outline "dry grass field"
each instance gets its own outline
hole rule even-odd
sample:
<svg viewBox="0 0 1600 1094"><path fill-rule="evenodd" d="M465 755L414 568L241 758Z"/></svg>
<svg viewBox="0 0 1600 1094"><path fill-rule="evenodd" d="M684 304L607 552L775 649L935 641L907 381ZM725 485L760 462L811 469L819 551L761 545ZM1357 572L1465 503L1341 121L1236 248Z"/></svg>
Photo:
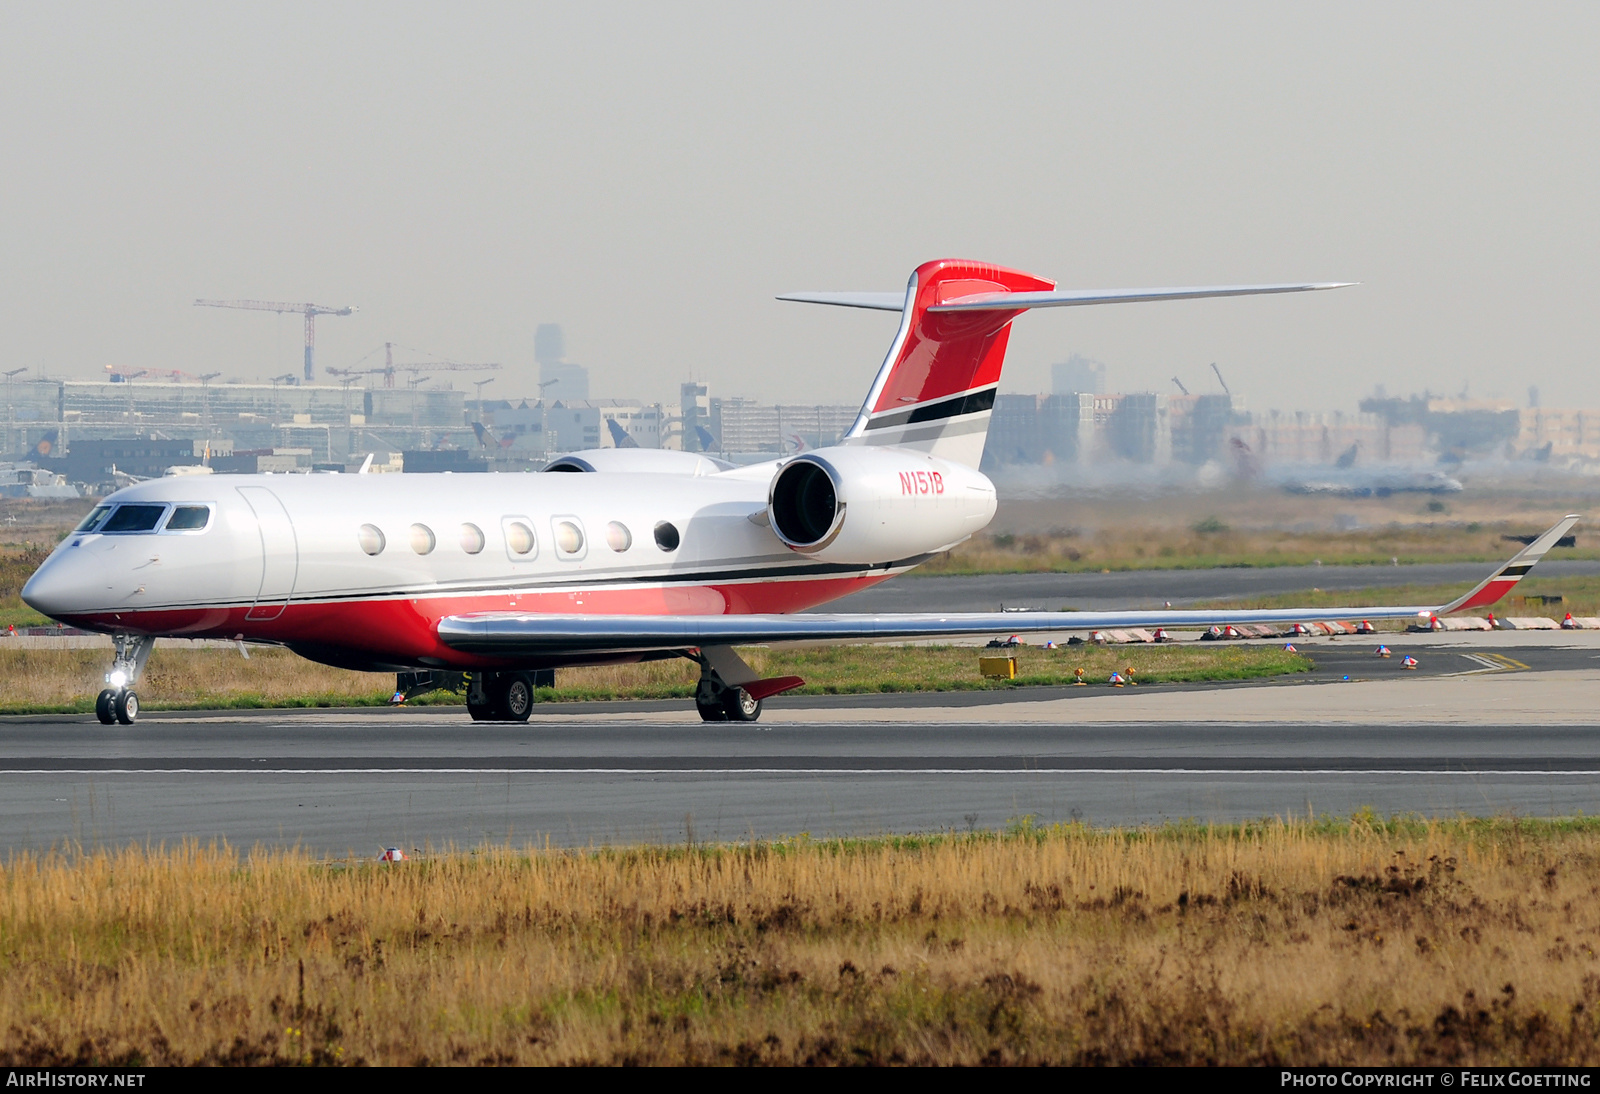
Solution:
<svg viewBox="0 0 1600 1094"><path fill-rule="evenodd" d="M1566 612L1581 616L1600 616L1600 576L1539 577L1537 570L1517 585L1518 594L1491 606L1499 617L1550 617L1559 622ZM1405 585L1332 593L1314 590L1281 595L1242 597L1215 604L1243 608L1333 607L1355 603L1366 605L1438 605L1462 594L1467 586L1458 585ZM1399 629L1403 623L1393 622L1389 626ZM1482 614L1488 608L1466 614Z"/></svg>
<svg viewBox="0 0 1600 1094"><path fill-rule="evenodd" d="M1420 495L1395 495L1385 498L1343 498L1289 495L1275 490L1234 487L1223 490L1157 494L1127 493L1044 500L1003 500L990 529L923 567L921 574L1108 570L1324 564L1373 564L1504 559L1517 548L1501 536L1540 532L1566 512L1583 512L1587 497L1554 495L1539 490L1478 492L1437 498ZM1580 523L1576 548L1559 548L1551 557L1600 558L1600 539L1591 539Z"/></svg>
<svg viewBox="0 0 1600 1094"><path fill-rule="evenodd" d="M1600 1064L1600 825L1590 822L1394 822L1363 815L1348 821L1106 832L1081 826L848 842L795 840L749 845L438 853L391 866L213 847L15 855L0 868L0 1062L7 1064L506 1064L529 1063Z"/></svg>
<svg viewBox="0 0 1600 1094"><path fill-rule="evenodd" d="M1146 683L1262 677L1310 670L1311 662L1298 655L1260 646L1107 648L1085 645L1051 651L1028 647L1014 651L1019 657L1019 676L1013 684L987 680L978 674L978 650L967 646L859 646L740 651L762 675L799 675L809 681L801 693L822 694L980 689L1071 682L1078 667L1094 685L1103 685L1112 672L1133 668L1135 681ZM257 648L246 661L235 650L158 643L137 690L145 710L377 705L387 702L394 690L394 675L353 672L314 664L282 649ZM48 649L7 647L0 638L0 713L90 712L109 663L109 649ZM682 658L641 664L559 670L556 689L537 692L541 702L628 698L685 699L692 696L699 668ZM461 703L461 697L440 691L412 702Z"/></svg>

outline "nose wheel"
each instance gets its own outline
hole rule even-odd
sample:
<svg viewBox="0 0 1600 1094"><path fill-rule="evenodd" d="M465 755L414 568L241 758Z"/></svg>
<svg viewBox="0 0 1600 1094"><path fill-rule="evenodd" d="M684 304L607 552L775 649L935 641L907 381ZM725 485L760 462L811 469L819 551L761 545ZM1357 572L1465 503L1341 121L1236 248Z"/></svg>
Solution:
<svg viewBox="0 0 1600 1094"><path fill-rule="evenodd" d="M101 723L107 725L117 724L132 725L137 719L139 708L139 700L136 692L130 689L107 689L102 691L96 699L96 716Z"/></svg>
<svg viewBox="0 0 1600 1094"><path fill-rule="evenodd" d="M119 724L132 725L137 719L140 705L138 697L132 686L139 678L154 646L154 637L142 635L114 635L113 639L115 652L112 668L105 676L105 681L109 686L97 695L95 710L98 721L105 725Z"/></svg>

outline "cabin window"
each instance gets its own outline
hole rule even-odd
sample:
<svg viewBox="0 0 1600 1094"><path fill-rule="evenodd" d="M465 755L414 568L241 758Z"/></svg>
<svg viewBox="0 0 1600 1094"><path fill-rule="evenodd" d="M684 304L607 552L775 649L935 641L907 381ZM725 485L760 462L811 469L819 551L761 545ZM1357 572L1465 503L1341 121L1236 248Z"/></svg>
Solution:
<svg viewBox="0 0 1600 1094"><path fill-rule="evenodd" d="M514 558L531 558L536 556L536 538L530 523L520 520L511 519L502 522L508 551Z"/></svg>
<svg viewBox="0 0 1600 1094"><path fill-rule="evenodd" d="M553 528L555 541L559 554L568 558L580 557L584 553L585 539L582 529L574 519L553 521Z"/></svg>
<svg viewBox="0 0 1600 1094"><path fill-rule="evenodd" d="M112 506L97 506L82 520L74 531L78 533L95 532L112 512Z"/></svg>
<svg viewBox="0 0 1600 1094"><path fill-rule="evenodd" d="M118 532L127 533L148 532L153 530L160 521L166 510L165 505L145 505L131 504L119 506L114 514L101 526L100 531L108 533Z"/></svg>
<svg viewBox="0 0 1600 1094"><path fill-rule="evenodd" d="M203 530L209 523L210 510L209 506L177 506L164 526L164 531L194 531Z"/></svg>
<svg viewBox="0 0 1600 1094"><path fill-rule="evenodd" d="M409 533L410 544L414 552L420 555L426 555L432 552L436 545L436 539L432 530L425 525L417 523L410 526Z"/></svg>
<svg viewBox="0 0 1600 1094"><path fill-rule="evenodd" d="M470 523L463 523L460 529L460 544L463 551L470 555L476 555L484 549L486 542L485 536L481 529Z"/></svg>
<svg viewBox="0 0 1600 1094"><path fill-rule="evenodd" d="M612 550L619 553L627 551L631 546L631 533L627 527L620 522L612 521L607 526L607 542Z"/></svg>
<svg viewBox="0 0 1600 1094"><path fill-rule="evenodd" d="M358 542L362 550L370 556L375 556L381 553L384 549L386 541L382 531L373 524L363 524L358 531Z"/></svg>
<svg viewBox="0 0 1600 1094"><path fill-rule="evenodd" d="M654 537L657 545L663 552L671 552L677 550L680 544L680 537L678 529L672 523L664 521L656 524L654 530Z"/></svg>

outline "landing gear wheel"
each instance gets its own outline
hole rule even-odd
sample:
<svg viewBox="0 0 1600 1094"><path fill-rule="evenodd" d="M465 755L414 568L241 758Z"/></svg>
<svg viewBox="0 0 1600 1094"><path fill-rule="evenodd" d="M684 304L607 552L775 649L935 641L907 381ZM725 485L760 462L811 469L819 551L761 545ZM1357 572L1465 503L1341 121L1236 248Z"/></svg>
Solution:
<svg viewBox="0 0 1600 1094"><path fill-rule="evenodd" d="M132 725L137 719L139 707L139 701L135 692L130 689L118 693L114 699L113 706L116 720L123 725Z"/></svg>
<svg viewBox="0 0 1600 1094"><path fill-rule="evenodd" d="M477 703L468 698L467 707L470 716L473 721L487 721L494 720L495 715L493 705L486 703Z"/></svg>
<svg viewBox="0 0 1600 1094"><path fill-rule="evenodd" d="M724 707L726 720L744 722L756 722L759 718L762 705L761 701L753 698L742 688L729 688L726 693Z"/></svg>
<svg viewBox="0 0 1600 1094"><path fill-rule="evenodd" d="M117 693L111 689L104 689L96 699L95 712L100 724L109 725L114 724L117 720L114 705Z"/></svg>
<svg viewBox="0 0 1600 1094"><path fill-rule="evenodd" d="M717 701L707 702L697 695L696 700L696 708L703 722L719 722L728 720L729 715L727 707L723 702Z"/></svg>
<svg viewBox="0 0 1600 1094"><path fill-rule="evenodd" d="M497 716L502 720L526 722L530 716L533 703L533 685L530 677L522 673L511 673L503 676L496 682Z"/></svg>

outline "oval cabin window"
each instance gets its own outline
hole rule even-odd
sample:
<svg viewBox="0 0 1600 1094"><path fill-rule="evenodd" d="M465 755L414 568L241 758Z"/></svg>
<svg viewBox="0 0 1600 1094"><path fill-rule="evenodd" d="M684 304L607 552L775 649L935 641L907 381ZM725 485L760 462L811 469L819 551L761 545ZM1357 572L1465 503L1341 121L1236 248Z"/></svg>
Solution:
<svg viewBox="0 0 1600 1094"><path fill-rule="evenodd" d="M534 546L534 535L532 529L527 525L519 521L510 523L505 526L508 548L514 554L525 555L531 552Z"/></svg>
<svg viewBox="0 0 1600 1094"><path fill-rule="evenodd" d="M419 555L426 555L432 552L436 545L436 539L433 532L425 525L418 523L410 526L410 544L415 553Z"/></svg>
<svg viewBox="0 0 1600 1094"><path fill-rule="evenodd" d="M571 555L581 553L584 545L584 537L582 532L575 523L568 521L557 522L555 530L557 545L559 551L564 554Z"/></svg>
<svg viewBox="0 0 1600 1094"><path fill-rule="evenodd" d="M612 521L607 525L607 543L614 552L624 552L631 547L631 534L628 528L620 522Z"/></svg>
<svg viewBox="0 0 1600 1094"><path fill-rule="evenodd" d="M481 529L470 523L464 523L460 529L460 544L463 551L470 555L475 555L481 552L485 546L485 536Z"/></svg>
<svg viewBox="0 0 1600 1094"><path fill-rule="evenodd" d="M384 550L385 544L385 538L380 529L371 524L363 524L358 531L358 542L362 550L370 556L376 556Z"/></svg>
<svg viewBox="0 0 1600 1094"><path fill-rule="evenodd" d="M662 521L655 525L654 532L655 543L664 552L674 552L680 545L680 537L677 528L669 522Z"/></svg>

